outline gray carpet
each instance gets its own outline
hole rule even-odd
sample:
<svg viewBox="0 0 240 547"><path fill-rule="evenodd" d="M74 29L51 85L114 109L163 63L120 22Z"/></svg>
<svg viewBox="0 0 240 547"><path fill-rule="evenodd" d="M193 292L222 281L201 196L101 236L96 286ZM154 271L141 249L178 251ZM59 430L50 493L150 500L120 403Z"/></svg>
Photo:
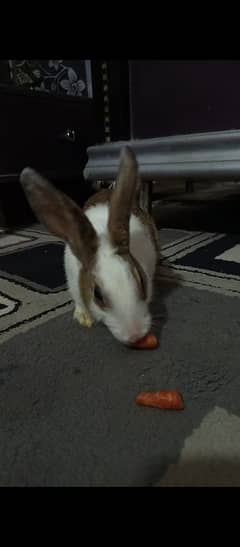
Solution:
<svg viewBox="0 0 240 547"><path fill-rule="evenodd" d="M240 377L239 346L240 300L224 295L188 287L182 287L172 291L157 288L154 303L154 312L158 317L158 331L161 341L160 349L152 352L130 350L117 343L103 327L98 326L91 330L83 330L73 323L71 313L66 313L11 338L1 345L0 381L0 486L7 486L181 486L240 485ZM182 413L137 407L134 398L141 389L181 389L187 407Z"/></svg>

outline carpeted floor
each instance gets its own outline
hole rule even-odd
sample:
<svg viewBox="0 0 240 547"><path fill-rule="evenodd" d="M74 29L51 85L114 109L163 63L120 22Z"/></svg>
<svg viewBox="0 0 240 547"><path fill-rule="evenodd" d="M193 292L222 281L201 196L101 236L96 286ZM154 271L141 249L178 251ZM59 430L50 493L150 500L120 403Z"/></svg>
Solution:
<svg viewBox="0 0 240 547"><path fill-rule="evenodd" d="M141 352L127 349L116 342L104 327L99 325L91 330L81 329L72 319L72 308L66 288L61 261L63 246L39 227L0 237L0 339L1 347L0 382L0 486L240 486L240 403L239 398L240 378L239 355L240 235L210 232L169 229L161 229L162 257L158 273L153 308L154 319L161 342L160 348L153 352ZM140 389L181 389L184 395L187 409L179 413L136 407L134 400Z"/></svg>

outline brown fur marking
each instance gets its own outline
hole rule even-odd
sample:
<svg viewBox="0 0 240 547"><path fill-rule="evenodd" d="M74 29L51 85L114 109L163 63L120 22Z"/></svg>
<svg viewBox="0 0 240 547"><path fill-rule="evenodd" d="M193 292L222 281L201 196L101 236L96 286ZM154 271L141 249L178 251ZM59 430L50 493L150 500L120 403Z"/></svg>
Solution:
<svg viewBox="0 0 240 547"><path fill-rule="evenodd" d="M45 224L51 233L69 243L73 253L83 262L85 268L90 268L96 253L98 244L98 240L96 232L93 226L78 205L62 192L56 189L52 184L39 174L31 169L25 169L21 176L21 182L27 198L38 219Z"/></svg>
<svg viewBox="0 0 240 547"><path fill-rule="evenodd" d="M89 311L89 305L93 297L94 285L94 280L92 274L88 271L84 269L83 268L80 272L79 281L79 286L81 295L85 306L88 311Z"/></svg>
<svg viewBox="0 0 240 547"><path fill-rule="evenodd" d="M132 210L132 214L139 218L140 221L148 228L150 235L152 241L157 252L159 252L158 234L156 226L153 219L150 214L141 209L139 206L134 206ZM112 190L101 190L89 198L89 200L85 203L84 210L85 211L91 207L95 206L99 204L109 204L111 196Z"/></svg>

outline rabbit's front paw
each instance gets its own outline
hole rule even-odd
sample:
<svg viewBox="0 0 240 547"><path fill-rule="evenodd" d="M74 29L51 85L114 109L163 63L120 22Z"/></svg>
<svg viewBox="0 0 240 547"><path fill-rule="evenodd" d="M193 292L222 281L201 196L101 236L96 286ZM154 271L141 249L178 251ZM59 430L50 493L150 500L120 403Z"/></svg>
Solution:
<svg viewBox="0 0 240 547"><path fill-rule="evenodd" d="M74 319L76 319L80 324L82 326L89 328L94 324L94 321L88 313L89 312L84 311L84 313L80 308L76 307L74 313Z"/></svg>

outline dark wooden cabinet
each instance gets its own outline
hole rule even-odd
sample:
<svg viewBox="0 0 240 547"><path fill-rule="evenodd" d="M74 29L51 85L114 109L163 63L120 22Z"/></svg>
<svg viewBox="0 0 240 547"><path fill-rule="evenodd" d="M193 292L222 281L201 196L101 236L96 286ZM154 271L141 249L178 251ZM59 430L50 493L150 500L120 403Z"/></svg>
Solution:
<svg viewBox="0 0 240 547"><path fill-rule="evenodd" d="M96 126L93 100L86 98L57 97L50 95L33 93L20 89L4 87L0 88L0 147L1 151L0 160L0 194L1 224L7 226L18 225L28 219L33 219L19 183L19 174L25 166L30 166L38 170L80 203L84 202L92 192L90 187L85 182L83 176L83 170L87 160L87 146L96 142L99 130Z"/></svg>
<svg viewBox="0 0 240 547"><path fill-rule="evenodd" d="M29 165L46 173L53 174L55 178L62 177L63 173L71 177L75 174L80 172L86 158L86 147L90 144L96 142L96 134L94 118L94 107L92 99L78 98L79 99L37 95L18 90L0 89L0 146L1 150L0 165L0 178L8 177L10 182L11 177L16 177L24 166Z"/></svg>
<svg viewBox="0 0 240 547"><path fill-rule="evenodd" d="M24 86L16 85L12 82L4 83L0 79L0 145L1 149L0 164L0 181L15 180L24 166L30 165L44 173L52 175L59 180L67 176L74 177L81 172L86 162L86 150L89 145L105 142L108 133L111 140L129 138L129 106L128 61L96 61L92 60L91 65L91 96L79 96L63 95L56 93L47 93L31 90ZM1 79L6 78L6 61L2 66ZM106 132L106 124L109 128L109 133ZM57 64L61 61L50 61Z"/></svg>
<svg viewBox="0 0 240 547"><path fill-rule="evenodd" d="M25 212L30 213L19 183L19 174L25 166L30 166L38 170L81 204L93 193L92 185L84 180L83 171L87 161L87 148L91 145L104 143L107 139L116 140L130 137L129 106L128 61L115 61L93 60L89 63L91 67L91 92L86 96L76 96L54 92L45 92L30 88L26 85L17 85L15 80L8 77L8 61L0 62L0 194L0 210L7 224L18 223L25 217ZM20 77L28 77L24 71L31 69L31 62L23 61L23 71L21 62L16 62L20 69ZM45 62L55 64L58 71L61 63L63 67L68 62L56 61ZM44 66L40 63L40 67L44 74ZM33 66L36 73L37 61ZM65 74L69 75L65 66Z"/></svg>

